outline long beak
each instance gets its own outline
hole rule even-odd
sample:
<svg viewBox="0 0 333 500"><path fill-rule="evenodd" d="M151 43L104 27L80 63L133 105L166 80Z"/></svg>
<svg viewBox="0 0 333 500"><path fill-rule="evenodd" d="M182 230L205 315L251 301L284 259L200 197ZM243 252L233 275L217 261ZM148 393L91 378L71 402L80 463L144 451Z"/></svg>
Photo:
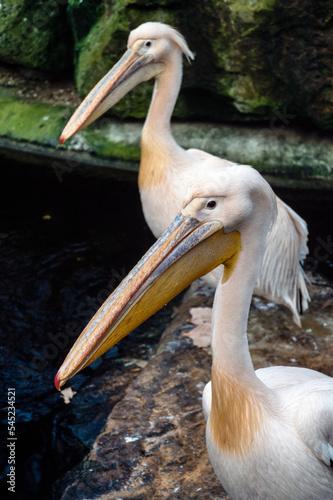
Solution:
<svg viewBox="0 0 333 500"><path fill-rule="evenodd" d="M195 280L204 275L222 263L232 262L240 249L240 234L236 231L226 234L223 230L223 225L219 221L201 222L182 210L159 240L155 243L101 307L78 338L55 377L55 386L59 389L70 378L95 360L142 323Z"/></svg>
<svg viewBox="0 0 333 500"><path fill-rule="evenodd" d="M145 68L151 62L151 57L147 55L140 55L137 51L127 50L120 60L114 66L96 85L87 96L72 116L66 125L59 139L61 145L72 136L86 127L113 106L125 95L139 83L153 77L158 71L159 64L153 64L149 67ZM145 71L141 71L144 67Z"/></svg>

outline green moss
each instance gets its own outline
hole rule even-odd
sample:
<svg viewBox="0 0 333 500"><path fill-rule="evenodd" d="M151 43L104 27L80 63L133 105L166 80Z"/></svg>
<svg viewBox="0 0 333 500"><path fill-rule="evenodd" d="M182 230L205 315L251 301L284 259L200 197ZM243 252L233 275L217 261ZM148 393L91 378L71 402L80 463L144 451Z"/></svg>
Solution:
<svg viewBox="0 0 333 500"><path fill-rule="evenodd" d="M75 45L75 70L77 87L81 96L85 96L102 76L112 67L126 50L128 34L134 28L146 21L161 21L176 27L182 32L197 57L192 65L185 64L183 86L173 114L176 118L224 119L246 121L270 120L276 110L283 109L324 129L333 130L333 73L330 53L333 19L333 2L329 0L294 0L290 3L280 0L191 0L184 2L177 0L69 0L67 8L65 0L48 0L44 2L29 0L8 0L0 5L0 58L8 62L49 71L58 71L71 65ZM111 110L111 114L121 118L145 118L152 95L152 81L135 88ZM72 28L74 43L69 32L69 23Z"/></svg>
<svg viewBox="0 0 333 500"><path fill-rule="evenodd" d="M234 106L248 119L256 116L268 119L276 109L286 108L300 118L307 116L317 124L320 120L322 128L328 128L332 124L333 112L332 108L333 91L330 98L328 107L324 89L332 88L332 67L326 56L332 32L333 4L327 0L320 0L316 6L309 0L296 0L289 5L279 0L259 1L231 0L213 0L216 10L215 15L220 24L218 37L212 37L212 46L218 70L216 83L217 93L231 98Z"/></svg>
<svg viewBox="0 0 333 500"><path fill-rule="evenodd" d="M122 2L116 1L112 10L112 16L106 10L97 23L93 26L88 35L82 43L80 52L76 68L76 81L79 93L83 96L87 94L104 74L114 65L121 53L125 51L127 35L130 30L129 20L120 23L119 19L122 9ZM116 31L119 38L119 32L122 32L122 43L117 43Z"/></svg>
<svg viewBox="0 0 333 500"><path fill-rule="evenodd" d="M19 64L31 68L35 68L52 72L62 70L69 67L72 63L72 39L66 16L66 7L63 2L58 2L54 0L47 0L43 3L30 0L9 0L1 4L0 15L0 59L10 63Z"/></svg>
<svg viewBox="0 0 333 500"><path fill-rule="evenodd" d="M76 82L80 96L85 96L98 81L116 63L127 48L127 39L130 31L144 22L151 21L159 21L175 26L179 26L179 20L182 16L179 2L173 1L155 2L135 2L127 0L115 0L112 9L106 9L98 21L92 28L86 38L82 42L76 68ZM123 118L130 116L136 118L142 118L146 116L151 99L153 82L147 82L132 90L130 94L126 96L112 109L111 114ZM175 110L176 116L186 116L188 107L186 103L181 97ZM164 5L168 8L163 9L160 5Z"/></svg>
<svg viewBox="0 0 333 500"><path fill-rule="evenodd" d="M101 15L103 9L102 6L102 0L69 0L67 10L73 33L75 43L79 42L82 39L87 36L92 26L94 25Z"/></svg>
<svg viewBox="0 0 333 500"><path fill-rule="evenodd" d="M87 470L92 469L96 471L102 470L101 469L101 463L96 460L92 460L86 459L88 460L83 460L80 465L80 466L83 470Z"/></svg>
<svg viewBox="0 0 333 500"><path fill-rule="evenodd" d="M119 135L117 123L112 121L112 132L108 128L111 122L107 119L107 128L103 124L103 119L93 124L76 136L68 141L64 146L60 147L59 140L61 133L73 110L64 107L38 103L29 103L18 98L9 91L0 88L0 107L1 111L0 128L0 136L11 140L36 144L59 149L63 151L67 149L80 149L103 158L115 158L137 162L140 158L140 134L141 126L139 125L132 130L128 130L125 136Z"/></svg>
<svg viewBox="0 0 333 500"><path fill-rule="evenodd" d="M54 146L58 144L60 134L64 124L70 115L70 110L64 107L57 106L53 106L49 104L29 103L14 98L1 95L0 98L1 118L0 123L0 135L17 140L48 144Z"/></svg>
<svg viewBox="0 0 333 500"><path fill-rule="evenodd" d="M2 89L0 97L1 118L0 123L0 136L15 141L32 143L63 150L75 148L82 149L102 158L114 158L131 161L139 161L140 157L140 153L139 138L136 139L136 144L128 143L123 137L120 141L112 140L112 135L101 129L99 122L93 124L82 132L77 136L70 140L61 148L59 144L59 137L66 123L71 115L73 111L61 106L55 106L48 104L32 103L28 103L9 95L8 97Z"/></svg>
<svg viewBox="0 0 333 500"><path fill-rule="evenodd" d="M96 131L93 127L92 130L85 130L82 134L84 137L86 142L95 154L102 157L111 158L117 158L125 160L135 161L139 161L141 153L140 146L138 145L127 144L126 142L116 142L111 140L98 130Z"/></svg>
<svg viewBox="0 0 333 500"><path fill-rule="evenodd" d="M177 142L185 148L197 147L220 157L227 158L238 163L250 163L260 171L274 181L283 185L313 187L313 182L321 182L324 187L332 186L333 178L333 153L331 141L320 136L296 132L280 121L275 128L268 125L264 128L252 127L220 126L209 124L186 124L174 123L173 128ZM11 141L12 145L36 145L42 152L47 150L49 156L58 156L66 159L67 153L69 160L63 171L60 166L60 174L71 170L73 163L80 164L81 155L85 155L85 163L103 162L115 169L129 169L129 163L134 171L140 156L140 138L142 123L125 122L113 119L101 119L70 140L61 148L58 142L60 134L72 111L63 107L48 104L28 103L21 100L2 89L0 93L1 118L0 123L0 141Z"/></svg>

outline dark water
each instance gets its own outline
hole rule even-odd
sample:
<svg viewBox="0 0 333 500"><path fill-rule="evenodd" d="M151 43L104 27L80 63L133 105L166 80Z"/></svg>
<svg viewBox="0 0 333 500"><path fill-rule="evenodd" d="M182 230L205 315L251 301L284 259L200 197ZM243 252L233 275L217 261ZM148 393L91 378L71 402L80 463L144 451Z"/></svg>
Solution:
<svg viewBox="0 0 333 500"><path fill-rule="evenodd" d="M0 173L0 277L1 314L0 333L1 338L0 357L2 362L1 379L1 408L6 408L7 388L16 388L16 498L51 498L52 482L65 471L83 458L94 435L99 432L107 415L100 415L100 421L95 419L95 428L89 427L90 436L83 439L70 429L70 424L80 423L72 405L65 406L54 388L53 381L56 372L71 345L91 316L154 240L144 222L135 183L117 181L109 176L98 177L95 170L83 175L67 174L61 183L52 169L15 164L2 166ZM5 443L1 445L1 499L8 494L6 481L8 450ZM141 349L139 336L129 345L125 343L120 347L120 354L133 355L130 351ZM94 418L88 411L90 405L93 411L95 403L104 404L91 395L86 404L87 412L84 418ZM2 437L7 438L7 411L1 413ZM76 388L90 376L87 369L87 375L77 378ZM151 327L159 332L158 318Z"/></svg>
<svg viewBox="0 0 333 500"><path fill-rule="evenodd" d="M1 339L0 356L2 367L0 372L1 388L1 428L3 436L0 453L1 467L0 498L8 498L7 481L9 449L7 445L7 388L15 388L15 436L16 498L39 499L57 498L55 482L83 459L104 424L110 409L128 382L124 377L124 359L133 357L142 361L149 359L157 344L160 334L172 313L172 305L165 308L134 334L130 336L84 372L73 379L73 390L82 389L71 405L65 405L53 385L54 375L76 337L109 293L128 272L154 240L143 219L136 183L116 180L106 173L93 168L82 173L72 172L64 175L62 183L51 168L12 164L2 165L0 173L0 276L1 315L0 332ZM332 252L330 247L332 200L329 192L280 190L278 194L308 221L310 232L310 251L307 266L332 278ZM101 387L88 388L91 372L101 376L101 386L105 371L123 380L118 388L106 391Z"/></svg>

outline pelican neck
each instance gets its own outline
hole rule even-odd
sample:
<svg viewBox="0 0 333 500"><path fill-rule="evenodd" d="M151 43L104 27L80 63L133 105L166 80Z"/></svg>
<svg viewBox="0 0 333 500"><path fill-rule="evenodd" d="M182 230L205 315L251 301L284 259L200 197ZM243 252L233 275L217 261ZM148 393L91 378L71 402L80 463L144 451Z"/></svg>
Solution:
<svg viewBox="0 0 333 500"><path fill-rule="evenodd" d="M164 69L160 74L156 76L153 94L146 120L143 128L142 139L143 143L151 141L167 144L177 145L173 137L171 129L171 119L172 115L180 89L182 78L182 54L180 50L173 51L165 64Z"/></svg>
<svg viewBox="0 0 333 500"><path fill-rule="evenodd" d="M253 290L260 271L264 247L264 236L260 230L256 231L246 228L241 234L242 246L236 265L228 281L224 283L220 280L216 290L213 309L212 336L213 367L226 374L230 374L234 378L241 380L245 379L261 383L255 374L248 346L247 331L248 316Z"/></svg>

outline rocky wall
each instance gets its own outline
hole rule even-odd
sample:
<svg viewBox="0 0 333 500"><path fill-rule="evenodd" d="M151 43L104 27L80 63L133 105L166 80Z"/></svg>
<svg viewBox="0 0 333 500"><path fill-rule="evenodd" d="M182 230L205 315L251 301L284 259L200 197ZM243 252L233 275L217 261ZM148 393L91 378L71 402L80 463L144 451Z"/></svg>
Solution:
<svg viewBox="0 0 333 500"><path fill-rule="evenodd" d="M271 119L276 112L293 116L296 122L330 130L333 126L333 4L328 0L255 0L250 2L243 0L193 0L182 2L175 0L151 1L135 0L50 0L39 2L10 0L0 5L0 60L57 74L67 68L74 68L77 87L81 96L85 95L105 72L114 64L125 49L129 31L145 21L161 21L173 25L183 33L196 56L194 63L185 67L183 88L175 110L175 116L188 119L201 117L206 119L247 121ZM113 112L121 117L145 117L151 94L151 83L140 87L129 96L121 101Z"/></svg>

